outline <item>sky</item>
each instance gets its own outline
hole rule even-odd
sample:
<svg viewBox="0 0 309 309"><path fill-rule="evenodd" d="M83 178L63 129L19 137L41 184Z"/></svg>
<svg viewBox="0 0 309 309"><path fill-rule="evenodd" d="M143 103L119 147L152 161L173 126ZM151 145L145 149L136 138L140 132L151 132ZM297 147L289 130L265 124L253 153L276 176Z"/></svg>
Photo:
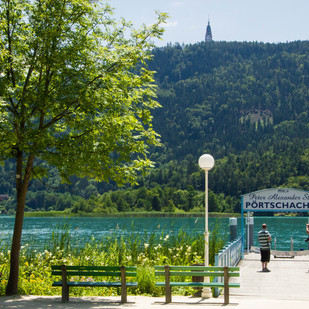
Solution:
<svg viewBox="0 0 309 309"><path fill-rule="evenodd" d="M115 18L122 17L133 22L137 26L144 24L148 25L155 21L155 11L158 10L169 14L170 18L165 26L165 33L163 37L163 41L156 41L156 46L165 46L169 43L192 44L203 41L205 38L206 28L209 20L211 25L213 41L264 42L276 43L283 42L289 42L299 40L309 40L309 0L109 0L110 5L114 8Z"/></svg>

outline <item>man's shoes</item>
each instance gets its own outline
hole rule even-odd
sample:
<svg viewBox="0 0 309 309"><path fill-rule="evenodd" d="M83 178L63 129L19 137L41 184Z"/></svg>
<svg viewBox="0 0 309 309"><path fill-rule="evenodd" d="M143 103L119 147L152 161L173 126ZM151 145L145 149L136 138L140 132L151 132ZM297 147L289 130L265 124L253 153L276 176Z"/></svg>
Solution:
<svg viewBox="0 0 309 309"><path fill-rule="evenodd" d="M264 268L263 271L264 272L271 272L268 268Z"/></svg>

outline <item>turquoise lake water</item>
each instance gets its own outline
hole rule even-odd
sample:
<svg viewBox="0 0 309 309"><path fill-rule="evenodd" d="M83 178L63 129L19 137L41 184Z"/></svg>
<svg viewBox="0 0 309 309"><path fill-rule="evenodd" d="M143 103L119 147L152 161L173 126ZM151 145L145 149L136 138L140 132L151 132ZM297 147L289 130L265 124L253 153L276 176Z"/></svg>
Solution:
<svg viewBox="0 0 309 309"><path fill-rule="evenodd" d="M88 240L92 237L98 240L106 235L113 233L119 236L128 233L136 233L143 234L146 243L148 234L165 235L177 234L181 230L194 234L204 233L205 225L204 218L165 218L159 217L137 218L111 218L25 218L23 232L22 244L32 243L39 250L47 241L51 239L52 231L56 232L63 229L64 224L69 224L69 232L71 237L80 239L81 243ZM308 249L308 243L304 242L307 237L305 229L305 224L309 222L307 217L254 217L254 245L258 247L257 240L257 234L261 227L262 223L266 223L273 239L276 238L277 250L290 250L291 236L293 239L293 246L294 250ZM10 244L14 223L14 217L6 216L0 216L0 242ZM229 237L229 218L209 218L209 231L211 232L215 225L218 225L221 233L228 241ZM241 219L238 217L238 236L241 232Z"/></svg>

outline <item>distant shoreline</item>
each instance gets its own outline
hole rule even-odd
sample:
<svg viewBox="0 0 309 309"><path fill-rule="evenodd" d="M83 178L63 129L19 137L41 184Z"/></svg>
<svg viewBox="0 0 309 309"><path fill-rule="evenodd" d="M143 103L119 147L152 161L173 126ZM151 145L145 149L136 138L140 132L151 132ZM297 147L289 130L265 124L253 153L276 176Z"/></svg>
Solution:
<svg viewBox="0 0 309 309"><path fill-rule="evenodd" d="M205 212L191 213L179 213L157 212L132 212L110 213L83 213L85 212L79 213L70 213L66 211L39 211L35 212L25 212L25 217L138 217L198 217L205 217ZM238 213L223 213L211 212L207 214L210 217L229 217L227 218L235 217L240 218L242 214ZM303 217L298 213L275 213L272 217ZM15 216L15 214L4 214L0 213L0 217L9 216ZM259 217L259 214L255 214L255 217Z"/></svg>
<svg viewBox="0 0 309 309"><path fill-rule="evenodd" d="M147 212L142 212L118 213L110 214L112 213L105 214L81 213L77 214L73 214L64 212L59 212L53 211L51 212L26 212L24 217L205 217L205 213L179 213ZM237 213L209 213L208 216L211 217L240 217L241 215Z"/></svg>

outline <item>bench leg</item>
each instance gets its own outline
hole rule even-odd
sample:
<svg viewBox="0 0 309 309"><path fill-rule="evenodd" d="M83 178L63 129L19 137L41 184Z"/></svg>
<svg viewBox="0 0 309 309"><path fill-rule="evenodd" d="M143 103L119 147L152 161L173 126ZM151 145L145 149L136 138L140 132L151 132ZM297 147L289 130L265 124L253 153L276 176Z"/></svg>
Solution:
<svg viewBox="0 0 309 309"><path fill-rule="evenodd" d="M168 265L165 265L165 302L167 303L171 303L172 301L172 296L170 282L170 269Z"/></svg>
<svg viewBox="0 0 309 309"><path fill-rule="evenodd" d="M69 287L66 285L67 286L63 285L62 288L62 302L64 303L69 301Z"/></svg>
<svg viewBox="0 0 309 309"><path fill-rule="evenodd" d="M224 267L224 303L225 305L229 304L229 280L228 267Z"/></svg>
<svg viewBox="0 0 309 309"><path fill-rule="evenodd" d="M168 288L166 285L165 290L165 302L167 303L171 303L172 301L172 296L171 289L170 285Z"/></svg>
<svg viewBox="0 0 309 309"><path fill-rule="evenodd" d="M127 293L125 285L124 287L121 287L121 303L126 303L127 301Z"/></svg>
<svg viewBox="0 0 309 309"><path fill-rule="evenodd" d="M127 301L127 292L126 277L126 273L125 266L121 266L121 303L126 303Z"/></svg>
<svg viewBox="0 0 309 309"><path fill-rule="evenodd" d="M68 302L69 300L69 288L67 284L67 280L66 265L62 265L62 302Z"/></svg>

